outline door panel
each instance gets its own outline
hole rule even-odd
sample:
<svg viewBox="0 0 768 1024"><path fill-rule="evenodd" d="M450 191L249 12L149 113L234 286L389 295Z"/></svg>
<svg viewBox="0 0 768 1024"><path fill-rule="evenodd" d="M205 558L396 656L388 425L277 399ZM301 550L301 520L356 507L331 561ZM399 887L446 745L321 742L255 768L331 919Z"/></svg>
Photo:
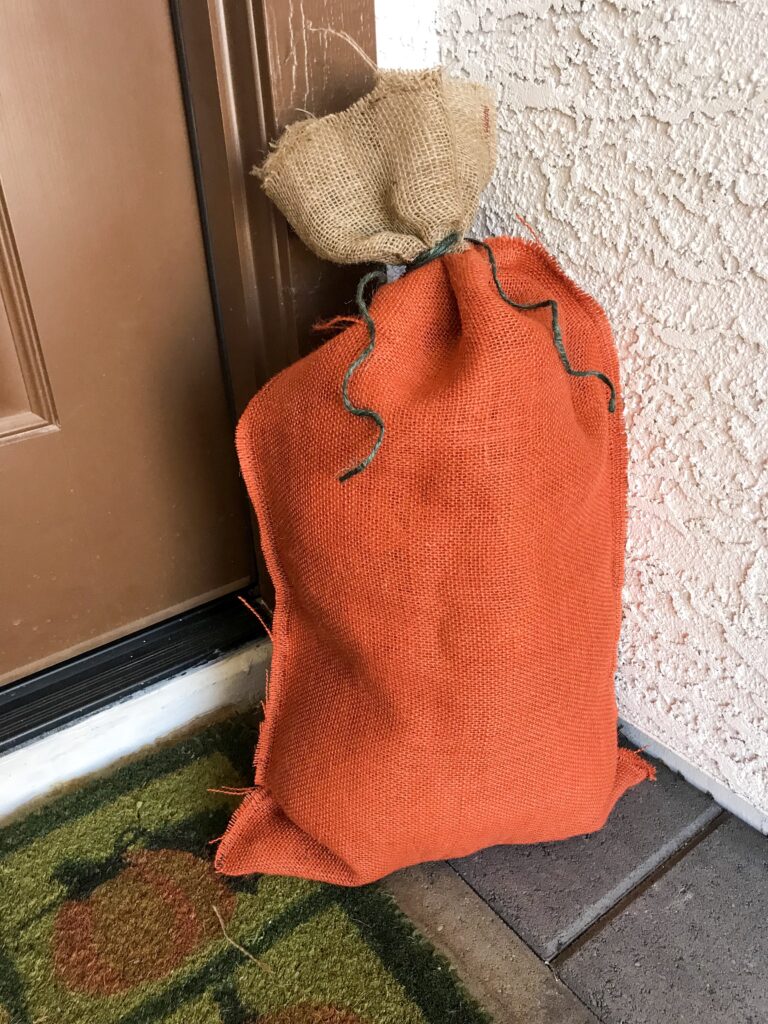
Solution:
<svg viewBox="0 0 768 1024"><path fill-rule="evenodd" d="M0 323L0 682L15 679L243 585L252 575L251 542L232 443L232 427L214 325L173 37L167 5L159 0L36 0L32 3L0 0L0 289L4 310Z"/></svg>

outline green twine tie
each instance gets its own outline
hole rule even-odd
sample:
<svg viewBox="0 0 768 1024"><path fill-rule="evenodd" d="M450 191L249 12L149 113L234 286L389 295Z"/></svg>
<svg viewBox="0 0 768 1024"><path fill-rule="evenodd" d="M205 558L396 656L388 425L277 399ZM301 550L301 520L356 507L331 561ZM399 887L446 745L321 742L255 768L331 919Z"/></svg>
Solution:
<svg viewBox="0 0 768 1024"><path fill-rule="evenodd" d="M524 311L534 310L549 307L551 311L551 326L553 342L562 364L567 374L579 378L594 377L602 381L609 389L608 410L611 414L615 412L616 402L616 393L614 385L608 376L600 371L592 370L576 370L571 365L563 341L559 323L558 306L556 300L545 300L535 303L524 304L516 302L509 297L500 283L496 261L491 246L484 242L473 238L467 238L466 240L484 249L488 257L495 286L501 298L513 308Z"/></svg>
<svg viewBox="0 0 768 1024"><path fill-rule="evenodd" d="M356 294L357 309L368 331L369 343L347 368L342 383L342 398L345 409L353 415L369 419L375 423L378 429L378 436L370 452L356 465L339 476L339 481L343 483L364 471L369 466L381 447L385 433L385 424L380 414L370 408L356 406L349 398L349 384L356 370L367 360L374 350L376 338L376 328L365 299L365 289L370 282L385 283L388 277L385 270L374 270L364 275L358 283ZM510 298L501 285L494 253L490 245L477 239L467 237L466 241L483 248L488 258L495 287L501 299L513 308L523 311L530 311L549 307L551 311L551 326L553 342L563 367L568 375L581 378L595 377L605 384L609 390L608 412L614 414L616 405L616 390L610 378L599 370L576 370L571 366L563 341L559 322L558 303L554 300L545 300L534 303L519 303ZM418 256L407 267L406 272L424 265L448 253L460 241L460 235L454 232Z"/></svg>
<svg viewBox="0 0 768 1024"><path fill-rule="evenodd" d="M349 366L344 376L342 384L342 398L345 409L351 414L372 420L378 427L378 436L372 449L359 463L339 476L339 481L343 483L365 470L377 453L383 442L385 431L385 425L380 414L369 408L355 406L349 398L349 384L353 375L374 350L376 337L375 325L365 300L365 290L370 281L376 281L380 284L385 283L387 279L386 271L374 270L364 275L358 283L356 294L356 304L361 317L367 327L369 342L366 347Z"/></svg>
<svg viewBox="0 0 768 1024"><path fill-rule="evenodd" d="M457 244L461 241L461 235L457 232L453 232L430 248L424 251L420 254L410 263L406 265L406 273L411 270L419 268L440 257L447 254Z"/></svg>
<svg viewBox="0 0 768 1024"><path fill-rule="evenodd" d="M375 348L376 331L374 322L370 315L368 306L365 300L365 289L372 280L381 284L387 281L386 270L374 270L364 275L358 284L356 294L356 303L358 311L367 328L369 339L369 343L350 365L345 373L342 384L342 398L345 409L353 415L369 419L375 423L378 428L378 436L370 452L357 465L339 475L339 481L343 483L364 471L374 458L383 442L385 431L385 425L379 413L369 408L355 406L349 397L349 384L354 373L371 354ZM419 254L406 268L406 272L424 266L428 263L446 254L461 240L459 232L453 232L432 247Z"/></svg>

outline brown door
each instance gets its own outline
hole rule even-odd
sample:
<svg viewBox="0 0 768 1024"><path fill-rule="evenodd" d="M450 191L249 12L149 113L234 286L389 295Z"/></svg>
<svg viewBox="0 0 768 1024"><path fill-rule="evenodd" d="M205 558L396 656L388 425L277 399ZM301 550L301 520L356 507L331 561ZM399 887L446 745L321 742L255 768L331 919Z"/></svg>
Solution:
<svg viewBox="0 0 768 1024"><path fill-rule="evenodd" d="M0 0L0 571L0 683L15 679L237 588L251 578L251 539L232 446L232 426L217 344L172 28L164 0Z"/></svg>

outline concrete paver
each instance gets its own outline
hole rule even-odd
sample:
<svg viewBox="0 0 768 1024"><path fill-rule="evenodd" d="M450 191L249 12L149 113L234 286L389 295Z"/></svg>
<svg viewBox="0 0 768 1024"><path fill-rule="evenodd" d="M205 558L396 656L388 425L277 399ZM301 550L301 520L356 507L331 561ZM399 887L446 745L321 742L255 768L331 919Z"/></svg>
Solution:
<svg viewBox="0 0 768 1024"><path fill-rule="evenodd" d="M578 1000L446 863L422 865L396 873L387 879L385 885L394 896L403 911L438 949L452 962L468 990L490 1013L495 1024L598 1024L595 1017Z"/></svg>
<svg viewBox="0 0 768 1024"><path fill-rule="evenodd" d="M451 863L466 881L543 960L550 960L691 838L707 826L721 811L710 797L699 792L662 765L657 765L657 782L641 784L628 792L619 802L604 829L589 836L533 846L499 846Z"/></svg>
<svg viewBox="0 0 768 1024"><path fill-rule="evenodd" d="M730 816L587 941L559 966L560 975L605 1024L767 1024L768 1015L768 838Z"/></svg>

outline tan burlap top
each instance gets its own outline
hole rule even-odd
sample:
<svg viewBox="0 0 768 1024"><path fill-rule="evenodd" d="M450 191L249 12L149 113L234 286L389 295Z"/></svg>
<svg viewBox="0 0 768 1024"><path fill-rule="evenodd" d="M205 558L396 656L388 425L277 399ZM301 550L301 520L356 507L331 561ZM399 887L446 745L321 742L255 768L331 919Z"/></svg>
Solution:
<svg viewBox="0 0 768 1024"><path fill-rule="evenodd" d="M461 239L474 219L480 194L490 179L496 159L495 107L490 91L484 85L447 76L442 69L415 72L381 71L373 90L341 113L298 122L288 127L258 172L265 190L309 248L320 257L338 263L408 263L453 232Z"/></svg>

